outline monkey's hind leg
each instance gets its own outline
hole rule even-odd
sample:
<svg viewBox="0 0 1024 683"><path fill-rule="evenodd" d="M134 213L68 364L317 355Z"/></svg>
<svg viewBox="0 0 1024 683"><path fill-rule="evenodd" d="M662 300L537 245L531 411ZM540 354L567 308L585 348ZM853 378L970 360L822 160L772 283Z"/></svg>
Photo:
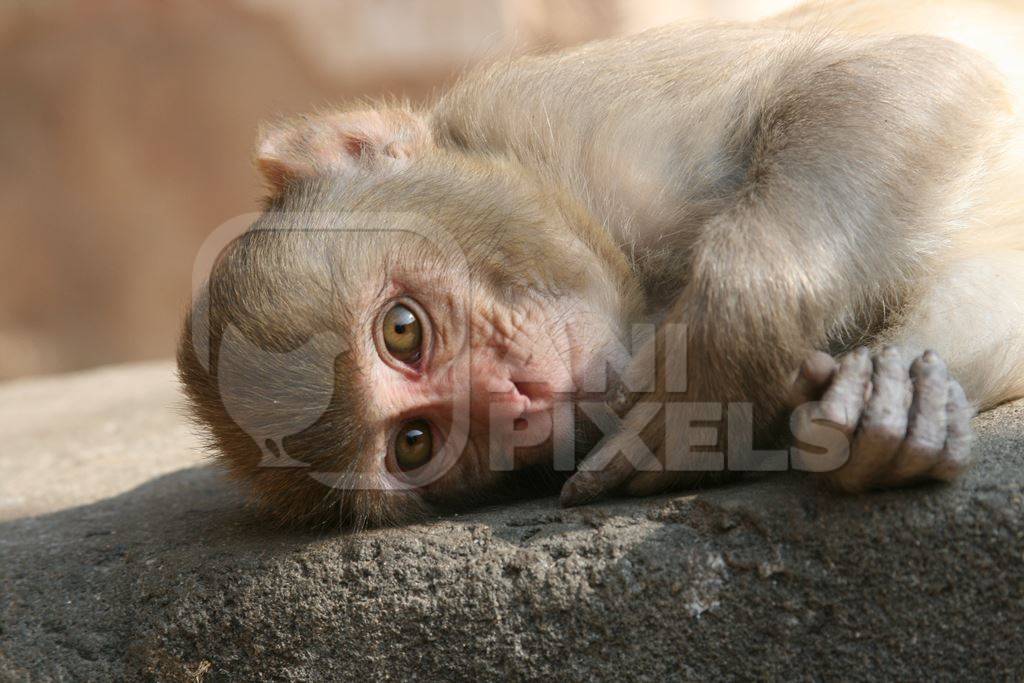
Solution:
<svg viewBox="0 0 1024 683"><path fill-rule="evenodd" d="M962 386L968 399L975 408L985 410L1003 402L1024 396L1024 250L1004 249L959 258L948 264L933 278L917 301L905 314L901 323L889 332L883 342L897 345L904 350L906 362L928 349L936 351L945 361L951 374Z"/></svg>
<svg viewBox="0 0 1024 683"><path fill-rule="evenodd" d="M1001 250L959 259L933 278L903 319L878 342L875 354L862 347L837 360L819 352L806 360L794 383L791 400L794 407L816 401L816 412L797 412L793 430L798 442L811 442L812 422L825 421L848 446L840 451L848 456L838 468L824 475L840 489L851 491L903 485L929 479L950 480L962 473L969 461L971 434L969 420L976 410L1024 395L1024 251Z"/></svg>

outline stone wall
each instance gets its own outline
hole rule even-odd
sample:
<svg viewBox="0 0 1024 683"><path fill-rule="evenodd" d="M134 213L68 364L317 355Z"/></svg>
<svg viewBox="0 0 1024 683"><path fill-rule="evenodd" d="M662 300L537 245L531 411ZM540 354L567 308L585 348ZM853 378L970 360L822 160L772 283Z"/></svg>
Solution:
<svg viewBox="0 0 1024 683"><path fill-rule="evenodd" d="M540 499L401 528L350 535L285 532L254 516L219 472L204 464L198 442L184 423L169 364L119 367L67 377L17 382L0 387L0 674L0 680L151 680L190 681L277 680L664 680L771 679L794 680L1019 680L1024 667L1024 403L1011 404L977 418L977 464L961 484L858 497L831 496L802 476L774 476L704 491L561 510L554 499Z"/></svg>

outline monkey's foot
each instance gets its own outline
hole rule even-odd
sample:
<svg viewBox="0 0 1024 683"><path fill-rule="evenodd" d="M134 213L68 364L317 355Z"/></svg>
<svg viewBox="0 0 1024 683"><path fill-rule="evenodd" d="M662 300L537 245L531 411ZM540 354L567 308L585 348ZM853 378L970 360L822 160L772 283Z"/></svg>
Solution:
<svg viewBox="0 0 1024 683"><path fill-rule="evenodd" d="M873 357L866 348L858 348L837 361L824 353L815 353L803 363L792 386L791 404L796 410L793 422L794 435L798 442L815 443L810 431L823 424L844 440L844 465L823 474L838 488L852 493L874 488L895 487L928 480L952 480L964 471L969 461L972 433L970 423L973 412L959 383L949 375L944 363L935 352L928 351L914 360L908 369L897 348L887 347ZM813 406L798 407L809 402L818 402Z"/></svg>

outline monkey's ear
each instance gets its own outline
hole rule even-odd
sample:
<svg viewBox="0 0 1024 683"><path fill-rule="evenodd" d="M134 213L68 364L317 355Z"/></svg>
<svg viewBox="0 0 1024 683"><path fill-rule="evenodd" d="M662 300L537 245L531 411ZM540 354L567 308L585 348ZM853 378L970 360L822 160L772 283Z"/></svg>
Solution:
<svg viewBox="0 0 1024 683"><path fill-rule="evenodd" d="M323 174L335 175L356 174L402 168L431 145L429 130L423 117L402 109L355 111L303 117L275 127L268 127L261 131L256 151L256 165L275 195L280 194L291 180Z"/></svg>

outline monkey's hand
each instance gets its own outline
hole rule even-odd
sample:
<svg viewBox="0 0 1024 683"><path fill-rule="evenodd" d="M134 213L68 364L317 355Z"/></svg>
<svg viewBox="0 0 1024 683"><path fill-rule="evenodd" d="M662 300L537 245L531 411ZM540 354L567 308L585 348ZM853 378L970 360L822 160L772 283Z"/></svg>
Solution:
<svg viewBox="0 0 1024 683"><path fill-rule="evenodd" d="M790 403L795 410L791 426L798 445L819 443L823 426L842 442L839 449L829 449L842 455L821 474L841 491L855 492L876 488L896 487L929 480L951 481L964 471L969 461L972 436L970 420L974 413L959 383L949 375L946 366L936 353L928 351L914 360L908 369L899 349L888 346L874 356L863 346L837 360L819 351L805 360L791 388Z"/></svg>
<svg viewBox="0 0 1024 683"><path fill-rule="evenodd" d="M873 356L866 347L858 349L837 360L819 351L806 358L791 386L788 401L793 410L791 425L796 444L792 452L794 467L818 472L838 489L848 492L903 486L929 480L952 481L969 465L972 436L970 420L974 413L959 383L950 376L944 363L933 351L926 352L908 365L896 347L888 347ZM655 455L647 451L639 437L648 418L643 404L637 404L623 422L622 428L586 458L562 489L561 501L567 506L583 504L617 491L633 495L650 494L695 481L684 472L666 472ZM633 411L640 422L630 425Z"/></svg>

